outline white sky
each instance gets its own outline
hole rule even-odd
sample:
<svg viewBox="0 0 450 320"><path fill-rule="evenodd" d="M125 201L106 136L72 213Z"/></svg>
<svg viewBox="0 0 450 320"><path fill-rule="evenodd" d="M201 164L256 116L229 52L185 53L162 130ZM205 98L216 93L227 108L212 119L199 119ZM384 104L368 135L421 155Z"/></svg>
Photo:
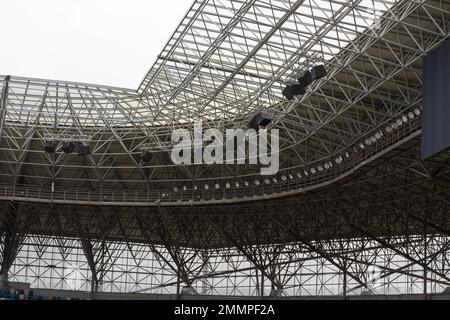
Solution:
<svg viewBox="0 0 450 320"><path fill-rule="evenodd" d="M82 82L136 89L191 5L193 0L0 0L0 18L2 29L0 56L0 74L7 75Z"/></svg>

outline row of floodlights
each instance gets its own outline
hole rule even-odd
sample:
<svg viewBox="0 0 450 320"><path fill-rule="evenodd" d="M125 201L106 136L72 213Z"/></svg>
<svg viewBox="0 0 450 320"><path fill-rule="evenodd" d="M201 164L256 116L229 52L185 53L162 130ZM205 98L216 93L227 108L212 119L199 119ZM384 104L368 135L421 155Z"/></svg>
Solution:
<svg viewBox="0 0 450 320"><path fill-rule="evenodd" d="M414 109L414 110L402 115L394 121L387 125L384 130L386 133L390 133L397 129L401 126L407 123L417 117L421 115L421 109L418 107ZM363 149L367 146L371 145L382 138L384 134L383 130L379 130L374 134L370 137L366 138L364 142L360 142L359 145L360 148Z"/></svg>
<svg viewBox="0 0 450 320"><path fill-rule="evenodd" d="M329 161L307 169L303 170L303 174L300 172L295 173L297 178L301 178L310 174L314 174L333 168L335 164L340 165L346 159L350 158L350 154L346 151L343 155L339 155L334 161ZM414 110L403 115L385 127L385 131L389 133L416 117L421 115L421 108L415 108ZM369 146L382 138L385 135L381 129L363 142L359 144L360 148L364 150L365 145ZM253 182L255 186L259 186L263 183L267 185L271 183L276 183L279 181L277 177L273 177L272 179L266 178L262 180L257 179ZM294 175L290 173L289 174L280 176L279 179L283 182L294 179ZM212 186L205 184L203 189L208 190L212 188L219 190L222 186L218 183L216 183ZM224 184L225 189L229 189L233 186L229 181ZM190 189L184 184L180 189L187 192ZM249 181L243 181L242 185L246 187L250 186ZM240 182L235 182L234 187L238 188L242 187ZM191 188L194 190L198 190L199 188L196 184ZM172 189L176 192L180 191L179 187L175 187Z"/></svg>
<svg viewBox="0 0 450 320"><path fill-rule="evenodd" d="M334 161L329 161L323 164L320 164L316 166L296 172L295 175L292 173L287 174L276 177L260 179L256 179L252 182L254 186L259 186L263 184L268 185L272 183L277 183L280 181L285 182L289 180L294 180L296 176L299 180L300 178L309 176L311 174L315 174L319 172L333 168L335 164L340 165L346 158L350 158L350 154L346 151L344 154L339 156ZM250 182L246 180L241 182L237 181L233 183L227 182L223 185L216 183L212 185L206 184L203 186L204 190L214 189L218 190L224 187L226 189L245 187L250 187ZM186 184L181 187L174 186L173 191L175 192L192 190L196 191L200 189L198 185L194 185L190 189Z"/></svg>

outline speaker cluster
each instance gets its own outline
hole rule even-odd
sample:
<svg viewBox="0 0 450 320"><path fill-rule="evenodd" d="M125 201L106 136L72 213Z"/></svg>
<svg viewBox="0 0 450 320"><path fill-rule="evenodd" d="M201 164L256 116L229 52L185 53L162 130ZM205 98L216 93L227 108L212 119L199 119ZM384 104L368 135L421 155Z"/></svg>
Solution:
<svg viewBox="0 0 450 320"><path fill-rule="evenodd" d="M168 151L161 150L157 151L143 150L140 155L140 158L142 162L147 163L152 161L156 164L165 164L170 163L170 156Z"/></svg>
<svg viewBox="0 0 450 320"><path fill-rule="evenodd" d="M62 149L64 153L69 154L73 153L75 150L77 146L74 142L70 141L64 141L63 140L61 149ZM45 141L44 144L44 151L47 153L55 153L58 147L58 141L51 140L53 141ZM78 146L78 154L81 156L85 156L91 154L90 147L89 145L83 142L81 142Z"/></svg>
<svg viewBox="0 0 450 320"><path fill-rule="evenodd" d="M283 94L286 99L291 100L298 95L302 95L306 93L306 88L314 81L324 77L328 74L324 66L325 65L319 65L314 67L310 70L307 70L302 76L297 79L299 83L289 85L283 89Z"/></svg>

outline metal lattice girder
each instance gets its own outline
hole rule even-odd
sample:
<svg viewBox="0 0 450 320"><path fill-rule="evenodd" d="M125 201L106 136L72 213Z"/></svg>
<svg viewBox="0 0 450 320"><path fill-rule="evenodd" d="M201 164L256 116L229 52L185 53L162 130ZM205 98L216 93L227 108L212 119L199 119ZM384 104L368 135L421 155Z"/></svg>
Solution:
<svg viewBox="0 0 450 320"><path fill-rule="evenodd" d="M301 246L293 244L287 245L279 252L277 261L265 266L276 270L276 276L283 279L283 294L290 296L304 296L339 295L347 288L347 295L356 295L368 291L374 294L397 294L440 293L449 283L434 273L439 271L448 274L450 270L446 252L448 251L448 238L434 235L397 238L396 247L401 248L410 247L421 261L426 261L433 273L426 274L421 266L407 261L388 248L380 246L374 241L356 238L336 241L323 241L314 244L323 248L327 255L339 262L343 256L347 261L347 270L343 272L324 258L313 254ZM79 242L67 238L67 255L59 255L58 249L59 245L55 238L33 236L26 239L10 271L10 278L14 281L23 281L24 277L36 288L56 289L87 290L90 284L88 263ZM172 275L160 262L158 256L153 254L151 248L131 243L115 243L106 243L115 262L111 269L105 272L102 285L97 288L102 292L131 292L173 294L177 292L180 279ZM201 295L241 295L252 296L267 295L274 289L268 278L261 274L246 257L233 248L229 248L208 252L208 266L200 276L190 278L191 287ZM35 246L37 242L47 244L42 250ZM163 247L156 247L164 255L169 255ZM350 272L356 280L344 276ZM137 258L132 260L130 254Z"/></svg>
<svg viewBox="0 0 450 320"><path fill-rule="evenodd" d="M448 154L444 153L423 163L419 156L419 139L416 138L386 154L380 159L355 172L353 176L332 188L326 188L303 196L259 203L189 209L142 210L134 208L97 211L91 207L74 206L70 211L66 206L55 205L50 211L47 205L34 205L28 209L30 225L26 229L40 241L32 240L34 250L50 250L49 237L56 237L58 250L66 257L70 256L71 237L87 239L107 250L96 250L92 257L103 257L107 264L97 264L102 272L102 285L96 289L101 291L177 293L181 285L189 285L200 294L267 295L272 287L281 288L284 295L320 295L337 294L352 295L367 291L388 294L440 292L449 285L450 269L448 261L450 222L448 206L449 173ZM20 279L21 270L35 265L19 253L10 273L11 279ZM69 283L72 272L56 269L53 273L54 283ZM87 288L92 280L85 276L85 269L97 275L80 257L79 265ZM136 274L126 279L125 274ZM38 286L45 285L36 280ZM178 275L181 268L183 275Z"/></svg>
<svg viewBox="0 0 450 320"><path fill-rule="evenodd" d="M363 167L331 188L323 188L299 197L295 196L280 199L217 205L206 205L193 210L190 206L178 207L151 208L139 207L115 207L114 212L106 207L99 216L96 206L62 205L31 204L24 201L21 206L33 206L40 214L35 221L42 221L31 226L35 234L64 234L68 236L77 236L82 229L87 239L117 240L126 238L128 241L161 244L167 243L172 247L180 247L184 246L202 248L228 246L233 241L243 247L256 244L287 243L298 240L297 236L306 241L331 238L335 239L358 236L365 237L367 233L351 229L346 221L341 220L345 217L355 225L373 228L365 231L375 236L408 234L422 231L420 225L426 223L430 231L445 235L449 232L447 208L449 184L433 183L437 179L448 182L448 167L445 155L425 163L420 161L418 137L390 152L374 162ZM73 215L82 227L79 229L69 226L67 217L59 215L58 211L71 212L64 208L73 208ZM427 216L423 208L431 207L432 212ZM438 172L433 180L428 172ZM294 232L285 232L290 226ZM114 216L119 216L122 220L117 220Z"/></svg>
<svg viewBox="0 0 450 320"><path fill-rule="evenodd" d="M184 285L201 294L266 295L273 289L285 295L350 295L364 292L417 293L439 292L450 285L450 270L448 258L450 169L447 151L423 162L420 158L422 83L422 58L448 38L450 3L431 0L256 1L196 0L136 91L86 84L0 76L0 201L14 204L0 210L2 269L14 280L32 279L34 286L70 289L74 274L79 274L76 290L169 293L180 294ZM234 128L243 126L255 111L262 111L275 118L270 127L280 129L280 173L266 182L259 175L258 165L177 165L155 159L145 162L139 157L143 147L168 145L174 128L191 128L192 120L203 120L204 127ZM302 96L288 102L281 91L306 70L319 64L325 65L327 76L313 83ZM44 152L43 146L48 138L89 142L92 154L86 155ZM379 270L374 280L372 268Z"/></svg>
<svg viewBox="0 0 450 320"><path fill-rule="evenodd" d="M142 147L167 143L174 128L190 126L191 120L202 119L205 127L240 127L255 110L263 110L276 118L272 126L281 130L281 173L300 172L354 150L354 146L372 136L394 120L421 106L421 58L447 38L449 5L441 1L316 1L209 1L195 2L136 92L110 87L14 77L1 77L3 126L1 143L0 172L1 183L10 184L20 177L19 183L46 188L54 181L57 190L70 188L146 190L160 190L165 193L184 184L191 190L195 184L236 182L253 181L259 173L257 165L176 166L170 162L142 162L139 157ZM92 154L85 159L64 154L59 148L54 156L43 153L43 142L48 135L69 137L90 136ZM314 83L300 99L286 101L281 94L282 88L305 70L318 63L324 64L329 76Z"/></svg>

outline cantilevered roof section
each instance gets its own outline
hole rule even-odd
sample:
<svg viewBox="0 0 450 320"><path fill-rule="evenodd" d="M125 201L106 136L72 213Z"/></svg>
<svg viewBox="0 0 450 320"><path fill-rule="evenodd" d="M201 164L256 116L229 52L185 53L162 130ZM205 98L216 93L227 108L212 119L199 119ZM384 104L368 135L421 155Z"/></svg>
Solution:
<svg viewBox="0 0 450 320"><path fill-rule="evenodd" d="M147 126L174 126L188 124L194 119L210 120L215 125L242 124L247 122L250 114L261 109L272 115L276 124L287 117L296 116L298 108L302 107L314 117L320 118L319 123L314 119L307 123L301 119L295 119L303 127L309 129L322 126L322 119L338 109L334 106L328 106L330 99L351 99L346 91L347 86L335 77L346 71L357 83L351 87L365 90L371 86L362 84L360 74L378 80L384 64L398 66L398 59L385 56L391 54L392 39L378 58L368 58L373 70L356 70L351 65L350 55L367 55L367 50L379 40L387 37L397 22L407 17L420 3L410 0L288 0L198 0L188 4L189 9L173 34L165 39L166 45L159 46L157 58L147 60L147 67L154 63L140 85L129 91L97 85L85 85L72 82L51 81L12 77L9 99L39 114L43 99L47 107L52 102L57 106L68 104L80 114L85 115L86 125L93 122L93 115L87 113L94 98L102 109L102 117L118 126L133 126L137 123ZM325 64L328 76L310 86L304 95L292 101L283 98L282 89L306 70L317 64ZM320 87L330 82L338 86L341 96L337 97L331 92L321 92ZM318 95L326 103L322 106L315 101L313 106L308 99ZM120 39L117 45L128 46L131 40ZM139 41L146 42L148 36L143 36ZM412 38L417 36L408 30ZM53 119L53 113L49 113L49 119ZM102 124L95 118L96 125ZM41 116L40 121L47 120Z"/></svg>
<svg viewBox="0 0 450 320"><path fill-rule="evenodd" d="M353 40L363 33L378 37L377 25L383 16L388 19L391 8L397 4L397 0L296 0L251 0L247 1L225 0L208 0L195 2L177 30L164 49L140 86L139 93L147 94L151 104L156 108L155 118L176 114L182 110L190 118L214 119L227 117L236 118L259 109L269 108L280 103L283 99L281 92L284 85L289 82L306 69L317 63L332 63L345 50L354 50Z"/></svg>
<svg viewBox="0 0 450 320"><path fill-rule="evenodd" d="M180 0L68 0L64 1L52 0L15 0L2 2L2 50L0 50L0 74L27 77L97 84L131 89L136 90L151 65L190 7L192 1Z"/></svg>

